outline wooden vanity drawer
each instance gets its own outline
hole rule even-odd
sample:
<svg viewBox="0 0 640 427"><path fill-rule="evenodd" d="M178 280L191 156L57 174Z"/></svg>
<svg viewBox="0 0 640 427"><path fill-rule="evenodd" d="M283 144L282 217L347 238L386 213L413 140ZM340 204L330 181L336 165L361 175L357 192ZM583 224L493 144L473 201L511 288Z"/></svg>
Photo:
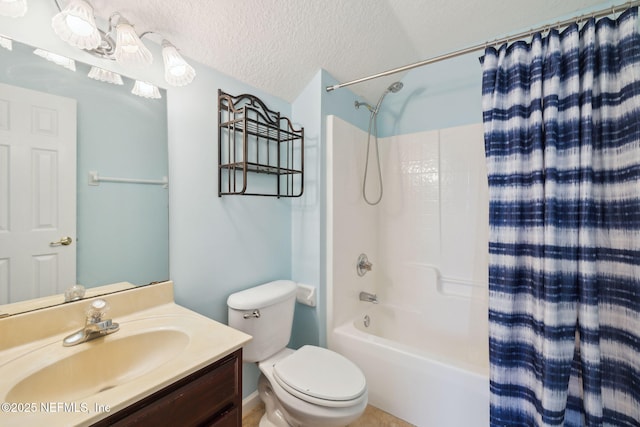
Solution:
<svg viewBox="0 0 640 427"><path fill-rule="evenodd" d="M213 422L213 424L210 424L209 427L238 427L241 425L241 420L239 426L237 419L241 419L241 410L238 406L229 413Z"/></svg>
<svg viewBox="0 0 640 427"><path fill-rule="evenodd" d="M186 427L190 426L241 427L241 370L242 356L241 349L228 356L151 395L95 424L95 426L153 426L166 425Z"/></svg>

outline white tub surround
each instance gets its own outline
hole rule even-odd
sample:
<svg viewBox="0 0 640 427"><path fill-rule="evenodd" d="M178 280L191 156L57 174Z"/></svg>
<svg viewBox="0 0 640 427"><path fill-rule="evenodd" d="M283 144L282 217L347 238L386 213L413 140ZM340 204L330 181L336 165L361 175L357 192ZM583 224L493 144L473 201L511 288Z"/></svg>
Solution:
<svg viewBox="0 0 640 427"><path fill-rule="evenodd" d="M369 403L416 425L447 427L488 425L489 415L487 273L488 200L482 126L478 124L379 139L385 194L378 206L366 205L361 194L367 133L335 117L327 119L327 188L327 335L329 347L353 361L364 371L369 387ZM357 275L356 266L360 253L365 253L373 268L363 276ZM359 300L362 291L376 295L378 304Z"/></svg>

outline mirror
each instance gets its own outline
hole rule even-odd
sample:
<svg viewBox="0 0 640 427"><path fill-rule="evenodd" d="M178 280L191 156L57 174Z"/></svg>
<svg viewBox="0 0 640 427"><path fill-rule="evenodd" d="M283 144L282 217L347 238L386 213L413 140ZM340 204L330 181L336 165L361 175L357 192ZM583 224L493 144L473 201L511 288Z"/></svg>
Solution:
<svg viewBox="0 0 640 427"><path fill-rule="evenodd" d="M130 93L134 81L123 77L124 85L119 86L91 79L87 76L90 67L77 61L75 73L33 54L34 47L13 41L12 51L0 47L0 83L74 99L76 103L77 150L76 179L76 235L72 237L76 252L76 283L56 283L39 295L32 292L20 300L42 297L52 293L63 293L66 288L77 283L92 290L92 296L100 292L100 286L122 282L138 285L169 279L168 190L167 185L142 183L102 182L90 184L90 171L104 177L161 181L168 176L167 120L166 93L161 89L162 100L142 98ZM0 304L17 303L8 286L2 286L9 278L0 265ZM0 186L10 178L0 172ZM114 287L104 287L105 292L112 292ZM0 305L0 315L8 311ZM0 132L0 147L3 142ZM9 159L8 170L12 166Z"/></svg>

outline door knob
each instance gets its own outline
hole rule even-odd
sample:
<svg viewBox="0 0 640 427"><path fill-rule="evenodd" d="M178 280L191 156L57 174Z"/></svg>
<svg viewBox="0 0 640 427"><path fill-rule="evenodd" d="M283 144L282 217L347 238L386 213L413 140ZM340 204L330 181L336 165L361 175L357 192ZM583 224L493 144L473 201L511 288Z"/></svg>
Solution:
<svg viewBox="0 0 640 427"><path fill-rule="evenodd" d="M67 237L63 237L58 241L54 242L50 242L50 246L57 246L61 245L66 246L70 245L72 242L73 241L71 237L65 236Z"/></svg>

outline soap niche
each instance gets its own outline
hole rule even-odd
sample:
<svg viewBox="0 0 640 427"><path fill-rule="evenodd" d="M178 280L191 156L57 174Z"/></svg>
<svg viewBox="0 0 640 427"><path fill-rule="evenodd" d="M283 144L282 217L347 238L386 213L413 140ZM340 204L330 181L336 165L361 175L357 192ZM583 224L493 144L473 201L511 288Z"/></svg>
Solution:
<svg viewBox="0 0 640 427"><path fill-rule="evenodd" d="M304 128L295 129L289 118L281 116L279 112L271 110L257 97L249 94L233 96L218 89L218 158L219 162L218 179L218 195L244 195L282 197L301 197L304 189Z"/></svg>

